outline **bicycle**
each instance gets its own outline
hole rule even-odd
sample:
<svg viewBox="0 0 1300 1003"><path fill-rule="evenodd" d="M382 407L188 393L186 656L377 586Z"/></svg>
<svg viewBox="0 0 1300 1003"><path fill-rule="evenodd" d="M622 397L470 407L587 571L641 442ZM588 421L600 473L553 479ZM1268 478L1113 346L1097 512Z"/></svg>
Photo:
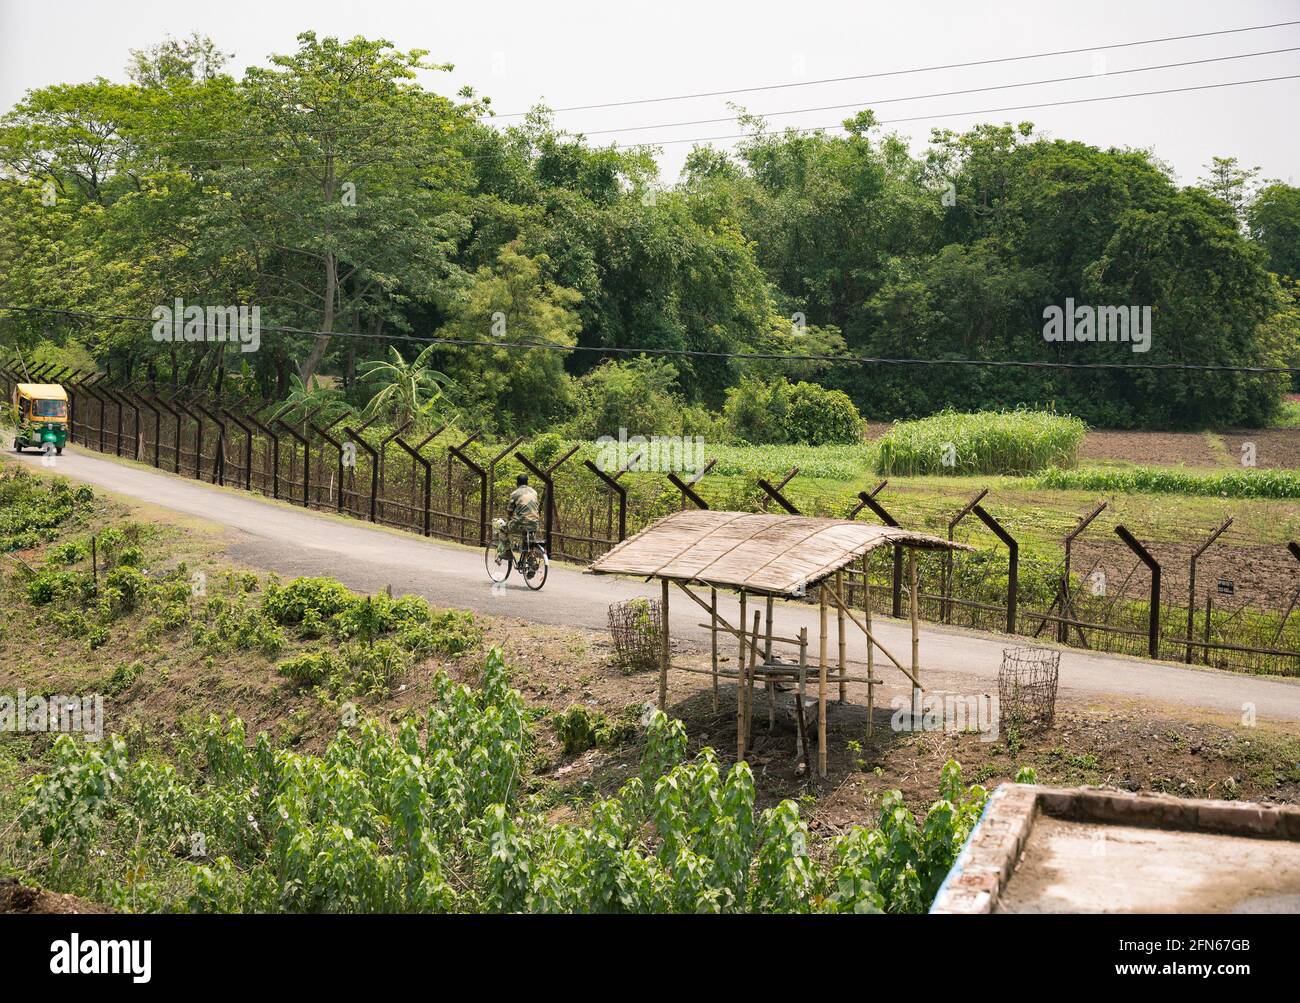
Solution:
<svg viewBox="0 0 1300 1003"><path fill-rule="evenodd" d="M485 564L489 578L495 583L505 582L513 568L517 568L529 590L538 591L545 585L549 563L544 545L535 538L531 530L525 530L522 545L516 548L514 533L508 538L505 554L499 554L495 543L490 543L485 549Z"/></svg>

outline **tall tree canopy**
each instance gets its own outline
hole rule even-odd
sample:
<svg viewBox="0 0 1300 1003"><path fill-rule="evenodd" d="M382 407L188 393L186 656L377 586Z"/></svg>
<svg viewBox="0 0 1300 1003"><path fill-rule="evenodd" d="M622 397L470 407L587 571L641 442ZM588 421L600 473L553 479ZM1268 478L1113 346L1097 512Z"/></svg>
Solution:
<svg viewBox="0 0 1300 1003"><path fill-rule="evenodd" d="M597 146L557 128L545 107L504 128L493 121L490 101L467 91L448 97L424 82L450 68L380 39L340 39L303 32L295 49L231 77L219 46L199 35L132 50L124 84L103 79L34 89L0 120L0 302L97 314L95 321L37 313L0 313L4 344L65 351L124 375L140 371L187 386L212 386L219 372L242 371L268 394L318 393L322 374L356 405L376 391L356 375L399 352L454 380L447 394L472 420L502 431L599 424L613 383L655 376L652 399L696 412L678 426L698 427L740 387L812 381L843 391L869 417L913 416L947 407L1054 405L1102 426L1260 424L1276 410L1286 380L1254 375L836 364L836 356L1259 366L1300 358L1294 281L1300 268L1300 190L1277 182L1256 187L1256 171L1217 157L1197 186L1181 188L1155 154L1039 137L1030 124L982 124L960 133L938 129L919 155L861 110L838 132L776 131L741 111L747 137L732 151L697 147L676 183L660 179L652 150ZM178 299L201 305L257 304L266 333L251 357L230 343L157 343L137 318ZM1044 312L1067 303L1151 308L1150 351L1135 355L1130 344L1046 341ZM616 357L599 349L671 349L670 366L594 370ZM443 339L431 350L397 340L409 335Z"/></svg>

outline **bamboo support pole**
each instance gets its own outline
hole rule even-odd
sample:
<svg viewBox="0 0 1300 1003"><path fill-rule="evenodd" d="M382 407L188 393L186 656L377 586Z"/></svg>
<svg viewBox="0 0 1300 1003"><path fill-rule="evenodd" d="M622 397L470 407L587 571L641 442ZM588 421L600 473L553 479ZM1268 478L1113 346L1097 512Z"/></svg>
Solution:
<svg viewBox="0 0 1300 1003"><path fill-rule="evenodd" d="M659 709L666 712L667 688L667 680L670 656L669 597L669 583L667 579L661 579L661 614L662 618L661 627L661 668L659 684L659 697L658 701Z"/></svg>
<svg viewBox="0 0 1300 1003"><path fill-rule="evenodd" d="M718 669L719 662L718 657L717 594L716 588L711 588L711 600L710 604L711 616L710 628L711 632L711 657L712 679L713 710L716 714L719 708Z"/></svg>
<svg viewBox="0 0 1300 1003"><path fill-rule="evenodd" d="M826 583L823 583L819 590L819 624L820 628L819 643L818 714L818 775L823 778L827 775L826 714L826 699L828 664L828 600Z"/></svg>
<svg viewBox="0 0 1300 1003"><path fill-rule="evenodd" d="M916 686L920 685L919 680L908 667L904 665L886 648L877 640L867 626L860 621L854 612L845 608L845 614L868 638L874 646L887 656L893 665L909 677ZM830 599L835 600L834 595Z"/></svg>
<svg viewBox="0 0 1300 1003"><path fill-rule="evenodd" d="M717 619L719 625L718 629L720 633L736 638L740 637L743 633L730 625L720 614ZM773 634L772 639L775 643L787 644L797 648L799 642L797 638ZM696 627L708 630L711 625L706 622L699 622ZM705 610L709 609L706 603Z"/></svg>
<svg viewBox="0 0 1300 1003"><path fill-rule="evenodd" d="M919 680L919 602L917 586L917 574L915 548L909 548L908 559L908 569L910 597L911 645L911 675L913 682L913 716L918 719L921 714L921 688Z"/></svg>
<svg viewBox="0 0 1300 1003"><path fill-rule="evenodd" d="M796 711L796 718L799 729L799 734L803 755L803 762L805 775L811 768L805 708L807 661L807 628L803 626L800 630L799 668Z"/></svg>
<svg viewBox="0 0 1300 1003"><path fill-rule="evenodd" d="M737 700L737 762L743 761L745 757L745 733L744 680L746 660L744 628L746 620L746 602L747 598L745 590L741 589L739 594L740 612L739 620L737 669L738 675Z"/></svg>
<svg viewBox="0 0 1300 1003"><path fill-rule="evenodd" d="M863 564L864 576L864 606L863 610L865 625L869 633L871 626L871 603L870 586L868 574L867 558L864 554ZM874 684L868 684L868 715L867 732L869 740L874 735ZM867 651L867 674L869 679L874 679L874 645L868 640Z"/></svg>
<svg viewBox="0 0 1300 1003"><path fill-rule="evenodd" d="M709 668L692 666L674 663L670 665L670 672L681 672L711 677L713 671ZM878 686L883 684L883 680L877 677L869 678L863 675L848 674L845 681L852 685L867 685ZM788 678L793 682L797 682L798 676L798 668L792 664L787 670L777 674L777 678ZM720 668L719 673L720 680L732 680L741 678L740 674L733 670L725 668Z"/></svg>
<svg viewBox="0 0 1300 1003"><path fill-rule="evenodd" d="M846 702L846 687L843 679L846 674L846 634L845 601L843 595L843 571L836 571L835 582L835 590L839 601L837 605L838 653L838 665L840 680L838 691L838 702L842 704Z"/></svg>
<svg viewBox="0 0 1300 1003"><path fill-rule="evenodd" d="M745 702L746 706L745 721L745 748L748 749L752 743L753 733L753 710L755 669L758 656L758 647L756 642L759 635L761 622L761 614L760 610L754 610L752 635L754 642L749 645L749 655Z"/></svg>
<svg viewBox="0 0 1300 1003"><path fill-rule="evenodd" d="M772 660L773 630L773 597L767 596L765 606L765 627L764 664L770 664ZM770 676L765 676L765 686L768 708L768 727L770 732L775 729L776 705L776 699L774 683Z"/></svg>

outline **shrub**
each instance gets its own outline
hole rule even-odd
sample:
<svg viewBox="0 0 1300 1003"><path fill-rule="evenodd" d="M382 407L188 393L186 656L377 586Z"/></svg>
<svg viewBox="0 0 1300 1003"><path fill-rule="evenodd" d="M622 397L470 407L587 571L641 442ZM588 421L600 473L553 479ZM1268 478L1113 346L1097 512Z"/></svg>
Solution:
<svg viewBox="0 0 1300 1003"><path fill-rule="evenodd" d="M961 413L946 411L924 419L898 423L876 442L875 471L883 475L954 474L1027 474L1053 466L1064 467L1073 466L1087 426L1079 419L1045 412L1028 411Z"/></svg>
<svg viewBox="0 0 1300 1003"><path fill-rule="evenodd" d="M89 552L88 545L75 541L69 541L50 548L46 554L46 563L68 566L74 565L88 558Z"/></svg>
<svg viewBox="0 0 1300 1003"><path fill-rule="evenodd" d="M79 606L89 601L93 594L93 580L89 573L71 570L62 570L54 568L45 568L27 580L26 588L28 599L34 605L56 604L61 609Z"/></svg>
<svg viewBox="0 0 1300 1003"><path fill-rule="evenodd" d="M88 486L72 487L66 480L56 479L48 482L33 476L21 468L6 468L0 471L0 552L32 548L53 540L65 524L82 520L92 507L94 495Z"/></svg>
<svg viewBox="0 0 1300 1003"><path fill-rule="evenodd" d="M277 672L284 677L304 686L322 686L334 698L349 696L382 696L390 692L393 685L409 669L412 659L410 653L391 641L379 641L372 645L359 642L346 643L337 654L327 651L306 652L284 660L277 667Z"/></svg>
<svg viewBox="0 0 1300 1003"><path fill-rule="evenodd" d="M437 614L431 614L427 622L411 622L400 628L396 637L399 644L416 655L424 656L433 654L458 655L478 648L482 642L482 630L475 622L473 614L467 611L447 610Z"/></svg>
<svg viewBox="0 0 1300 1003"><path fill-rule="evenodd" d="M131 686L145 668L139 660L129 663L120 663L111 673L105 687L106 692L112 696L116 696L123 692Z"/></svg>
<svg viewBox="0 0 1300 1003"><path fill-rule="evenodd" d="M124 548L118 556L117 561L117 566L130 567L141 567L144 562L143 552L139 547L133 546L129 546Z"/></svg>
<svg viewBox="0 0 1300 1003"><path fill-rule="evenodd" d="M306 619L317 622L324 622L353 604L355 600L353 593L335 579L329 578L300 577L283 586L275 585L269 587L263 601L263 609L270 618L280 625L294 625L302 623Z"/></svg>
<svg viewBox="0 0 1300 1003"><path fill-rule="evenodd" d="M617 437L621 428L629 435L653 435L696 434L683 428L685 405L674 391L679 373L677 368L666 360L641 356L627 361L609 360L589 371L576 381L577 413L565 426L565 433L573 438L594 439L605 435ZM701 424L702 415L693 411L689 420L692 425Z"/></svg>
<svg viewBox="0 0 1300 1003"><path fill-rule="evenodd" d="M100 532L96 538L96 547L101 559L110 564L126 543L126 538L122 529L111 527Z"/></svg>
<svg viewBox="0 0 1300 1003"><path fill-rule="evenodd" d="M282 661L277 667L277 671L280 675L297 683L308 685L317 685L324 682L336 669L338 662L331 653L324 651L318 652L306 652Z"/></svg>
<svg viewBox="0 0 1300 1003"><path fill-rule="evenodd" d="M633 737L637 729L635 715L639 708L633 708L616 719L611 719L601 711L574 703L554 719L554 728L566 754L576 754L592 748L608 749L620 745Z"/></svg>
<svg viewBox="0 0 1300 1003"><path fill-rule="evenodd" d="M799 382L791 386L784 426L786 442L813 445L857 443L862 439L862 419L850 398L840 390L828 390L815 383Z"/></svg>
<svg viewBox="0 0 1300 1003"><path fill-rule="evenodd" d="M861 438L862 420L851 400L843 392L824 388L817 384L802 382L792 384L782 378L768 382L743 376L738 386L727 390L723 414L729 434L735 439L752 444L784 444L799 443L811 445L858 442Z"/></svg>
<svg viewBox="0 0 1300 1003"><path fill-rule="evenodd" d="M212 596L202 605L201 620L192 625L192 641L214 654L231 647L237 650L256 650L268 656L274 656L282 650L286 642L284 631L260 608L248 604L245 594L240 594L233 599L225 596ZM179 616L180 610L170 606L169 613Z"/></svg>
<svg viewBox="0 0 1300 1003"><path fill-rule="evenodd" d="M130 750L118 735L99 743L57 738L52 769L28 782L20 814L21 836L34 842L33 857L52 862L34 875L55 891L73 891L122 909L275 912L513 911L544 912L918 912L925 910L979 814L987 792L962 785L960 766L950 761L942 770L938 799L919 822L894 791L885 795L877 828L851 828L830 843L829 854L811 853L812 836L792 800L759 810L751 769L742 762L725 771L711 749L687 760L684 728L657 711L649 723L641 773L610 798L594 801L576 822L553 823L520 801L529 741L527 709L495 648L484 662L482 685L474 690L438 673L423 722L407 719L391 730L369 721L339 732L320 756L275 748L264 734L250 744L241 721L214 718L184 730L176 766ZM205 859L191 862L188 833L205 834Z"/></svg>
<svg viewBox="0 0 1300 1003"><path fill-rule="evenodd" d="M144 575L133 567L119 564L105 578L105 594L109 597L113 610L122 613L134 611L146 595L149 587L148 582Z"/></svg>
<svg viewBox="0 0 1300 1003"><path fill-rule="evenodd" d="M409 669L412 662L411 653L391 641L381 640L373 644L351 643L344 646L341 652L344 666L343 670L330 681L330 687L335 696L352 695L364 695L381 696L390 692L393 686Z"/></svg>

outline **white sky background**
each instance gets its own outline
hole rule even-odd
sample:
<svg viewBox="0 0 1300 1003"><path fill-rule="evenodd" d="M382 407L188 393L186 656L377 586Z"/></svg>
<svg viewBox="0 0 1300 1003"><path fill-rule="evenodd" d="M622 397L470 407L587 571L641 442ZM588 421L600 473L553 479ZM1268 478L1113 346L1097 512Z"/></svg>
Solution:
<svg viewBox="0 0 1300 1003"><path fill-rule="evenodd" d="M472 3L327 0L113 0L0 0L0 108L7 110L29 88L102 76L123 81L129 49L198 30L235 55L228 70L236 75L271 52L292 52L298 31L387 38L401 48L428 48L432 60L456 64L451 74L428 74L427 85L449 95L465 84L490 97L498 113L520 112L541 100L554 107L801 81L983 59L1300 19L1300 0L1043 2L766 2L516 2ZM978 116L956 116L954 112L1300 73L1300 51L1228 62L1003 91L875 105L878 117L945 116L893 126L921 150L933 125L962 129L978 121L1030 120L1051 136L1107 146L1150 147L1190 184L1213 155L1230 156L1293 184L1300 178L1300 80ZM725 116L731 99L758 113L851 103L869 107L878 99L1092 73L1094 56L1081 54L997 65L559 115L559 125L576 132L655 125L652 129L592 135L591 142L646 142L733 134L735 123L671 127L664 124ZM1300 26L1107 51L1106 71L1300 45ZM775 117L772 126L835 125L851 113L846 109ZM660 161L666 183L675 180L690 143L664 145Z"/></svg>

